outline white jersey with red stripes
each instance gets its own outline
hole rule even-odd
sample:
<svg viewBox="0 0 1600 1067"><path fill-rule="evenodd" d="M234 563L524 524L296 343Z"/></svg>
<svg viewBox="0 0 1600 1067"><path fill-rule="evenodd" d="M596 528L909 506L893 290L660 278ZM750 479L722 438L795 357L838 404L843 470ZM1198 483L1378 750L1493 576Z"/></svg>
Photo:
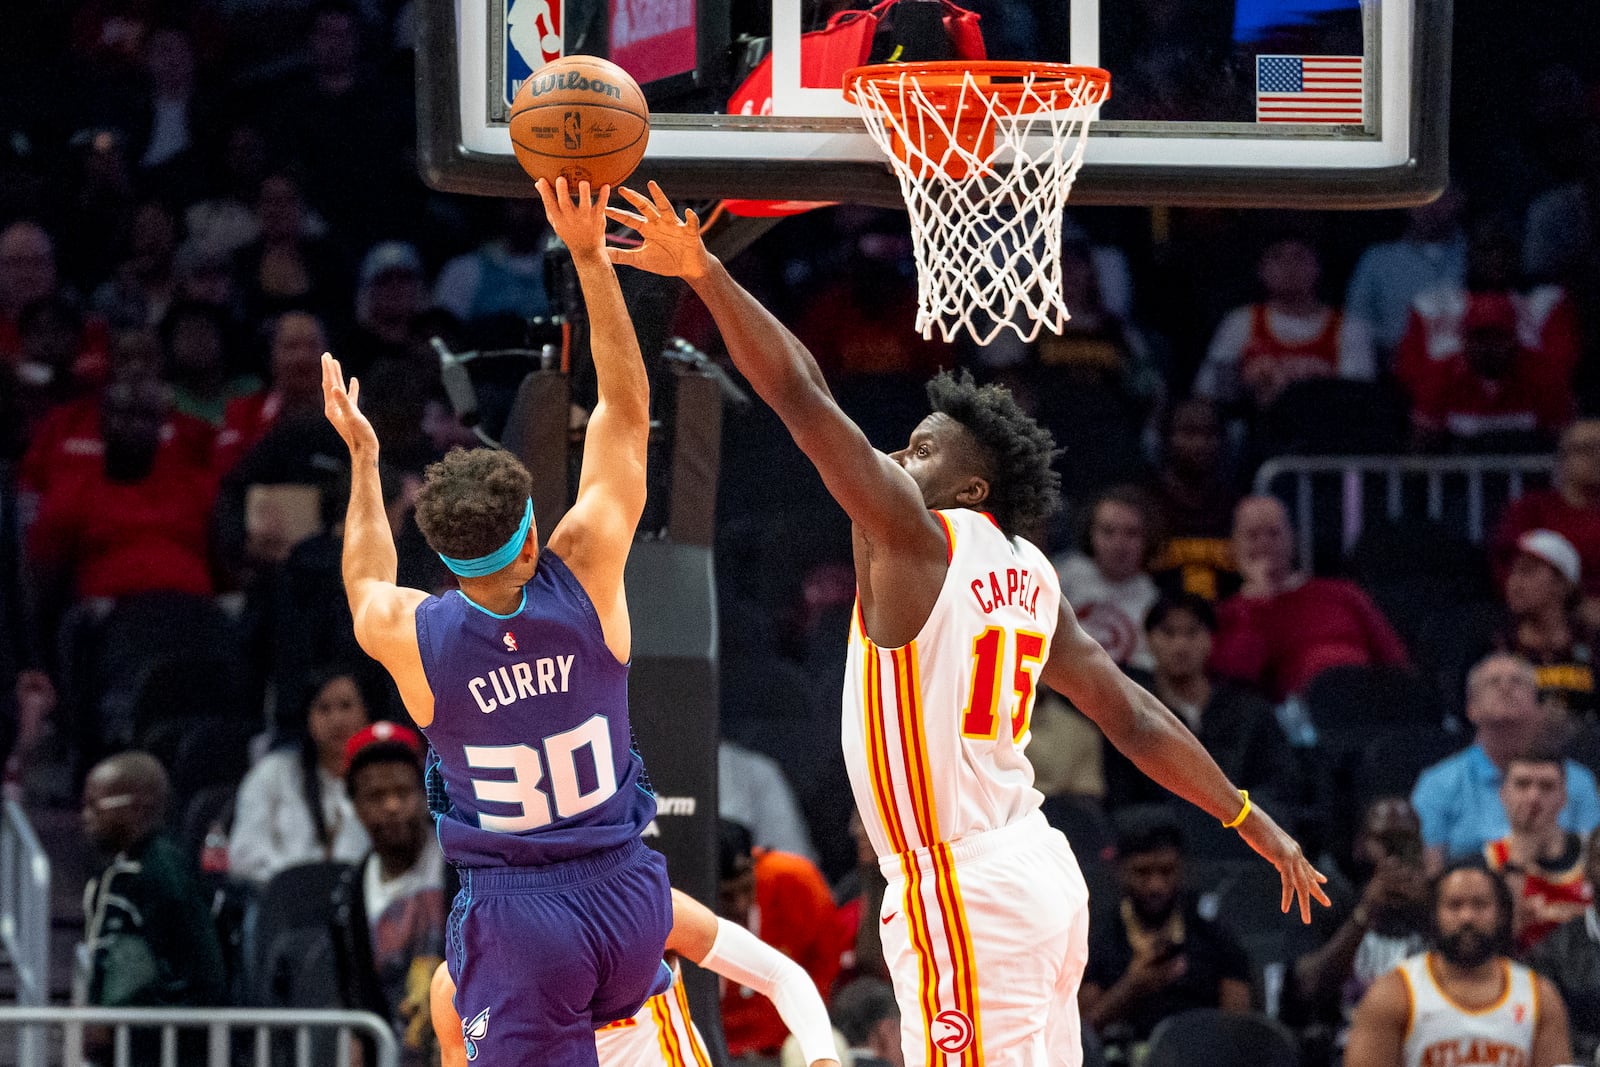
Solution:
<svg viewBox="0 0 1600 1067"><path fill-rule="evenodd" d="M853 617L843 695L843 749L854 795L871 841L880 858L931 847L1018 823L1042 804L1025 751L1039 670L1048 657L1061 595L1056 572L1040 550L1022 538L1007 537L988 514L964 509L936 511L949 543L949 569L931 614L914 640L898 649L880 648L865 635L859 606Z"/></svg>
<svg viewBox="0 0 1600 1067"><path fill-rule="evenodd" d="M594 1033L599 1067L711 1067L713 1062L707 1051L703 1039L692 1021L680 973L669 989L649 999L636 1014L603 1027Z"/></svg>

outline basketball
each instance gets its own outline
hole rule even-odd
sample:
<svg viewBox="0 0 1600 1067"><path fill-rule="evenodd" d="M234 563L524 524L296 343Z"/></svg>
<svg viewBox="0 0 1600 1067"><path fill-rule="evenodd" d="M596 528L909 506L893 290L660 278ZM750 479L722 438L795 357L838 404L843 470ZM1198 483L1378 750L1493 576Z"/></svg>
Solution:
<svg viewBox="0 0 1600 1067"><path fill-rule="evenodd" d="M604 59L585 55L572 55L553 61L533 73L518 89L511 108L510 134L517 160L531 177L552 182L564 175L574 193L579 182L587 180L596 192L603 185L617 186L634 171L645 151L649 133L649 110L639 85L622 68Z"/></svg>

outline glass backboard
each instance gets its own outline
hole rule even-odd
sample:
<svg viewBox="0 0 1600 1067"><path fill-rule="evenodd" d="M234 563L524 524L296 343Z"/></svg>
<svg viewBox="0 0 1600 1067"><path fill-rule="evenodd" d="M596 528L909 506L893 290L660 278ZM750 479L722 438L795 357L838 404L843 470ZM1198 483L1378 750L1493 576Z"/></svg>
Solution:
<svg viewBox="0 0 1600 1067"><path fill-rule="evenodd" d="M1109 69L1113 91L1091 133L1074 203L1329 207L1403 206L1427 200L1445 185L1450 0L1005 0L906 0L878 6L882 19L863 28L867 0L424 0L419 53L420 156L426 180L442 190L502 196L532 195L531 185L512 157L506 121L510 99L531 70L565 52L606 56L631 71L653 107L649 147L636 181L655 177L676 197L848 201L898 207L899 188L837 79L850 60L950 58L976 34L988 59L1070 62Z"/></svg>

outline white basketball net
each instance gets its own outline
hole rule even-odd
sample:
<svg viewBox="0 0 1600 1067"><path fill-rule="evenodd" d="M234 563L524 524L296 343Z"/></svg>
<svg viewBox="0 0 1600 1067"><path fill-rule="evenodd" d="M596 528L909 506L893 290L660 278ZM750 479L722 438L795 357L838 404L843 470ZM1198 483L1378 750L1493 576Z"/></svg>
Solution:
<svg viewBox="0 0 1600 1067"><path fill-rule="evenodd" d="M979 345L987 345L1004 329L1011 329L1026 343L1044 326L1059 334L1070 315L1063 299L1060 259L1063 210L1083 157L1089 123L1106 93L1104 82L1029 74L1007 84L1007 97L989 93L971 71L965 71L959 91L930 95L909 70L893 79L860 78L854 92L869 133L890 158L909 210L919 282L918 332L930 339L935 324L947 343L964 327ZM992 130L992 147L980 136L977 149L959 143L955 130L980 124Z"/></svg>

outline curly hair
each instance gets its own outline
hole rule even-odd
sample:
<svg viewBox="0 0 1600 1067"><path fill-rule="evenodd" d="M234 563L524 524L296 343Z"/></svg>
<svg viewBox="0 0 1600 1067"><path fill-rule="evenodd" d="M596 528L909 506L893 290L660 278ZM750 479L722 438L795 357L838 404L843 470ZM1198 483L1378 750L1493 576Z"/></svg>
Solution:
<svg viewBox="0 0 1600 1067"><path fill-rule="evenodd" d="M984 507L1008 535L1050 517L1061 505L1061 477L1051 464L1060 453L1050 433L1019 407L1009 390L997 384L978 385L967 370L960 371L958 375L943 370L926 385L932 411L944 414L962 424L990 459L989 495Z"/></svg>
<svg viewBox="0 0 1600 1067"><path fill-rule="evenodd" d="M454 558L470 559L489 554L502 547L520 525L532 489L532 477L520 461L508 452L488 448L456 449L426 468L424 483L417 496L415 519L432 551Z"/></svg>

